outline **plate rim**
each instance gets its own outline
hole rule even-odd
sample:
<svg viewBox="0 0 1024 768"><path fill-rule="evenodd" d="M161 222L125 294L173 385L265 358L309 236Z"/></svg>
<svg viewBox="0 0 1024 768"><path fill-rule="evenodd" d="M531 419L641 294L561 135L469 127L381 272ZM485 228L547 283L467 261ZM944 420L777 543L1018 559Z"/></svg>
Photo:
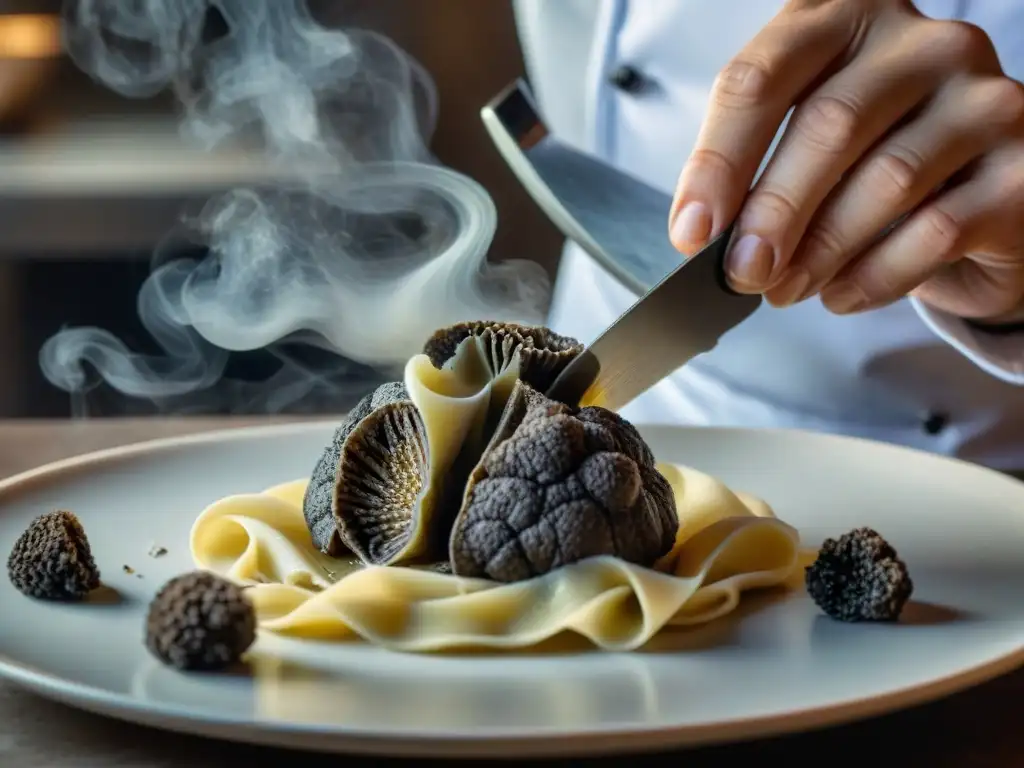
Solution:
<svg viewBox="0 0 1024 768"><path fill-rule="evenodd" d="M198 712L186 706L138 700L103 688L72 681L25 664L0 653L0 676L21 688L77 709L164 730L248 743L367 755L482 758L506 756L513 747L516 757L564 757L684 748L737 742L827 728L912 708L977 686L1024 667L1024 635L1017 650L929 681L881 694L773 714L686 725L604 724L599 729L589 726L495 729L483 734L459 729L377 729L341 724L302 724L248 720L215 712ZM150 439L76 455L30 469L0 480L0 504L42 483L96 466L196 444L222 443L318 431L338 424L334 417L263 425L243 425ZM1024 482L1000 471L952 457L866 438L790 428L715 427L637 423L640 432L713 432L740 437L745 434L776 435L892 451L957 465L1024 490Z"/></svg>

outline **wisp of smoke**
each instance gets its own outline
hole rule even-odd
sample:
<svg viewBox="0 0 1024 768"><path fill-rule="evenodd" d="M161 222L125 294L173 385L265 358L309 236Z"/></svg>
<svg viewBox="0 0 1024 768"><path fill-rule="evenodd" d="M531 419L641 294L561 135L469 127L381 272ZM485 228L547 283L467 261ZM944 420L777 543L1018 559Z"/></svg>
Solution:
<svg viewBox="0 0 1024 768"><path fill-rule="evenodd" d="M339 373L393 368L418 351L430 330L460 320L486 318L537 323L550 290L544 270L529 261L486 262L497 218L491 198L478 183L439 164L427 149L437 112L436 90L428 74L390 40L368 31L329 29L317 23L302 0L76 0L65 5L65 37L68 54L85 73L126 97L145 98L171 88L182 108L182 134L210 150L257 141L273 171L273 183L223 194L186 222L189 238L203 246L200 258L158 258L137 299L140 320L163 354L134 353L111 332L93 327L64 329L46 342L39 353L42 370L49 382L71 393L81 393L101 381L127 397L148 399L164 410L283 410ZM231 351L274 350L282 364L276 375L257 385L227 381L225 371ZM331 362L330 371L301 364L284 350L296 345L318 348ZM213 21L222 26L217 35L208 34Z"/></svg>

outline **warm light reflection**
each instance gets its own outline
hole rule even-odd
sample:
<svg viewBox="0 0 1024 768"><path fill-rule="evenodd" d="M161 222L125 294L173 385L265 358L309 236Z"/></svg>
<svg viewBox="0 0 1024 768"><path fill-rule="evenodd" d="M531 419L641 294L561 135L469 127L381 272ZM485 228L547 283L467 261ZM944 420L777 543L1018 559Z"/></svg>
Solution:
<svg viewBox="0 0 1024 768"><path fill-rule="evenodd" d="M601 407L608 408L609 404L609 400L607 390L601 382L595 382L589 386L580 399L578 406L581 408L588 407Z"/></svg>
<svg viewBox="0 0 1024 768"><path fill-rule="evenodd" d="M0 15L0 58L15 59L41 59L57 57L61 52L61 38L60 17L56 15L36 14Z"/></svg>

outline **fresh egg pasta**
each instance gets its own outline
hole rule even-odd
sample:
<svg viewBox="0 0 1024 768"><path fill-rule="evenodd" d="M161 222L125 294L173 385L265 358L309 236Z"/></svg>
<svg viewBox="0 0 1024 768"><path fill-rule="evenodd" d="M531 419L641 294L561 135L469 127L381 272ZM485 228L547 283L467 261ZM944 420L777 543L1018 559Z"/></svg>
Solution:
<svg viewBox="0 0 1024 768"><path fill-rule="evenodd" d="M262 630L295 637L322 640L361 640L400 651L434 651L470 647L501 649L526 648L568 631L582 636L604 651L636 650L664 628L705 623L733 611L745 590L783 584L800 564L799 538L796 530L777 518L764 500L733 492L715 478L683 466L659 465L675 496L680 523L674 549L653 568L644 568L610 556L593 557L524 581L501 583L402 566L367 566L322 554L311 542L302 511L306 479L276 486L259 493L234 495L218 501L203 511L194 524L189 545L195 565L246 586Z"/></svg>

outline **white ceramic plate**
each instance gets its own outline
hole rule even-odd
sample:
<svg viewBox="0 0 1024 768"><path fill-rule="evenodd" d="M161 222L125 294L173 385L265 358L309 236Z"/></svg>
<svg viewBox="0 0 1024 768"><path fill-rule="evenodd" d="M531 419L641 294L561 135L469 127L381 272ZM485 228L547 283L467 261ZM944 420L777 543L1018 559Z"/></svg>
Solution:
<svg viewBox="0 0 1024 768"><path fill-rule="evenodd" d="M938 697L1008 671L1024 660L1024 484L977 467L866 441L795 432L654 428L642 430L660 459L690 464L767 500L812 543L860 525L875 526L900 550L916 582L915 600L901 625L840 625L822 616L803 592L752 600L739 614L628 655L580 651L562 654L446 657L397 654L358 644L322 648L265 636L255 646L262 659L248 676L186 676L163 668L149 658L142 644L142 623L148 600L165 580L191 567L186 538L196 513L220 496L256 490L307 474L334 427L330 424L305 424L232 431L156 442L92 455L46 467L0 484L0 549L5 554L31 518L56 506L75 510L85 525L106 581L120 596L97 604L57 605L30 601L0 579L0 673L37 692L86 709L159 727L246 741L323 750L416 755L572 755L732 740L815 727L890 711ZM147 554L153 542L168 548L165 556L154 559Z"/></svg>

